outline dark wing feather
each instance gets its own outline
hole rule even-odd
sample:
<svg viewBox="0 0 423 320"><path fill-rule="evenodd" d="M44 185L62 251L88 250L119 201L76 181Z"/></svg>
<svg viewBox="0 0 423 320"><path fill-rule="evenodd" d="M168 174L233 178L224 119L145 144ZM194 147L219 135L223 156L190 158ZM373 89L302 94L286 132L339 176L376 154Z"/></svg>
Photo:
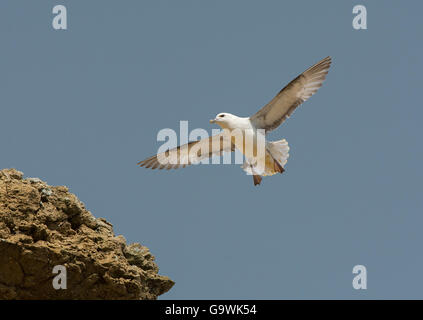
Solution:
<svg viewBox="0 0 423 320"><path fill-rule="evenodd" d="M190 142L181 146L163 152L139 162L137 164L142 167L154 169L173 169L184 168L188 165L197 163L206 158L223 154L223 152L230 152L235 150L235 146L224 132L217 135L197 141Z"/></svg>
<svg viewBox="0 0 423 320"><path fill-rule="evenodd" d="M286 86L265 106L250 118L251 121L256 128L265 129L266 131L270 131L276 128L286 120L294 111L297 107L313 95L321 86L327 75L331 62L331 57L327 57L322 60L305 71L293 80Z"/></svg>

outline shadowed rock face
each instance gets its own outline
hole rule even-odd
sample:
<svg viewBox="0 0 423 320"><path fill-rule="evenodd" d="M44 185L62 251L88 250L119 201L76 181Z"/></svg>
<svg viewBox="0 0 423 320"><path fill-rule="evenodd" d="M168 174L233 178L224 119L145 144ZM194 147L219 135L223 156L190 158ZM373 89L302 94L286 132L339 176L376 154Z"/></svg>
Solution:
<svg viewBox="0 0 423 320"><path fill-rule="evenodd" d="M149 249L137 243L128 246L124 237L114 235L112 225L102 218L96 219L73 194L69 193L67 188L63 186L52 187L37 178L22 179L23 174L13 169L0 170L0 299L155 299L173 286L174 282L167 277L158 275L158 268ZM67 277L67 289L54 290L52 282L55 276L52 272L55 265L62 265L66 267Z"/></svg>

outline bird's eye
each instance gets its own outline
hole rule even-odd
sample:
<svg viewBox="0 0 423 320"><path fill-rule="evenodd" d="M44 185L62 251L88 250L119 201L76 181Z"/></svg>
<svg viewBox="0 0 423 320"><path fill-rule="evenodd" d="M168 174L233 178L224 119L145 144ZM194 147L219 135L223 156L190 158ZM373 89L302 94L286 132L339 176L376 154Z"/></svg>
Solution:
<svg viewBox="0 0 423 320"><path fill-rule="evenodd" d="M219 115L219 117L224 117L224 115Z"/></svg>

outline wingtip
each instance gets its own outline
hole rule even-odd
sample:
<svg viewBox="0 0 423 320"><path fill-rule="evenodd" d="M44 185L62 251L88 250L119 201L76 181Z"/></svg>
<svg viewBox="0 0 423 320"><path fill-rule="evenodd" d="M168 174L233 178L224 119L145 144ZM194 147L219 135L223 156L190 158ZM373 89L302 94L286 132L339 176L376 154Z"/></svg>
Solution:
<svg viewBox="0 0 423 320"><path fill-rule="evenodd" d="M332 57L330 56L326 57L325 59L329 66L332 64Z"/></svg>
<svg viewBox="0 0 423 320"><path fill-rule="evenodd" d="M319 65L326 64L330 65L332 62L332 57L330 56L328 56L322 59L318 62L317 62L315 66Z"/></svg>
<svg viewBox="0 0 423 320"><path fill-rule="evenodd" d="M139 161L139 163L138 161L136 165L142 167L146 164L142 162L144 161Z"/></svg>

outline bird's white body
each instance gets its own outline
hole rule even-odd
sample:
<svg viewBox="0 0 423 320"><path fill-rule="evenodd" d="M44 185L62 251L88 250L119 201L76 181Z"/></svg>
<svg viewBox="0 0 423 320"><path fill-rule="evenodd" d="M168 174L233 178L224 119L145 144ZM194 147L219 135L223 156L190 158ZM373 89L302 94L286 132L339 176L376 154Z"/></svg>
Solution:
<svg viewBox="0 0 423 320"><path fill-rule="evenodd" d="M209 122L218 124L221 128L229 131L232 136L232 140L235 146L245 157L245 162L242 167L247 174L267 176L280 172L275 166L274 162L278 162L283 167L287 161L289 148L286 140L282 140L274 142L270 142L265 139L265 130L256 128L249 117L241 117L228 113L221 113Z"/></svg>
<svg viewBox="0 0 423 320"><path fill-rule="evenodd" d="M235 115L228 113L221 113L216 116L217 117L209 122L214 123L219 125L222 129L226 129L235 136L232 140L237 149L246 156L250 155L252 150L248 146L254 147L250 144L246 144L245 141L253 142L257 141L257 130L251 122L248 117L239 117ZM242 140L240 136L240 138L236 139L237 134L242 135Z"/></svg>

